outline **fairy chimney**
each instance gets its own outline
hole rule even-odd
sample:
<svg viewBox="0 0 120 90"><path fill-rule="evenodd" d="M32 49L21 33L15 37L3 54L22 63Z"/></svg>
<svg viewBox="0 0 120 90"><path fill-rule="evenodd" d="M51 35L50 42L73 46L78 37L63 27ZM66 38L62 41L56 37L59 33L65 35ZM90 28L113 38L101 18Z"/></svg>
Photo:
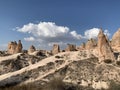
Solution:
<svg viewBox="0 0 120 90"><path fill-rule="evenodd" d="M77 46L77 50L85 50L85 43L83 42L78 48Z"/></svg>
<svg viewBox="0 0 120 90"><path fill-rule="evenodd" d="M108 40L106 39L106 35L105 37L103 30L102 32L102 29L101 29L98 35L98 48L99 58L100 62L105 60L109 60L114 61L115 59L114 55Z"/></svg>
<svg viewBox="0 0 120 90"><path fill-rule="evenodd" d="M111 42L111 46L114 51L119 52L120 52L120 27L117 32L115 32L112 38Z"/></svg>
<svg viewBox="0 0 120 90"><path fill-rule="evenodd" d="M34 53L32 52L36 51L35 45L34 47L33 45L31 46L30 47L28 51L28 53Z"/></svg>
<svg viewBox="0 0 120 90"><path fill-rule="evenodd" d="M85 46L86 51L87 50L94 49L97 45L97 43L95 39L91 38L92 39L88 40Z"/></svg>
<svg viewBox="0 0 120 90"><path fill-rule="evenodd" d="M19 40L16 48L16 53L21 53L22 51L23 46L22 45L21 40Z"/></svg>
<svg viewBox="0 0 120 90"><path fill-rule="evenodd" d="M8 51L7 49L8 54L10 54L21 53L22 51L22 44L20 39L18 42L18 45L16 41L8 43Z"/></svg>
<svg viewBox="0 0 120 90"><path fill-rule="evenodd" d="M76 45L71 44L67 44L67 47L65 51L76 51Z"/></svg>
<svg viewBox="0 0 120 90"><path fill-rule="evenodd" d="M58 44L54 44L53 46L52 53L54 55L59 53L60 52L60 48Z"/></svg>
<svg viewBox="0 0 120 90"><path fill-rule="evenodd" d="M14 42L10 42L8 45L8 54L14 54L16 50L17 44L15 40Z"/></svg>

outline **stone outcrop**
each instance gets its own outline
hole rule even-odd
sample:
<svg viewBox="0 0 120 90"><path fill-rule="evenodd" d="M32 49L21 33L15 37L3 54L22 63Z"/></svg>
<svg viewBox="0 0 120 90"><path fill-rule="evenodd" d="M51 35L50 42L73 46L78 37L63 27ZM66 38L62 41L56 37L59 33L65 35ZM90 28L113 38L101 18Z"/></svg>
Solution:
<svg viewBox="0 0 120 90"><path fill-rule="evenodd" d="M71 44L67 44L67 47L65 51L76 51L76 45Z"/></svg>
<svg viewBox="0 0 120 90"><path fill-rule="evenodd" d="M21 40L19 40L16 48L16 53L21 53L22 51L23 46L22 45Z"/></svg>
<svg viewBox="0 0 120 90"><path fill-rule="evenodd" d="M11 41L8 45L8 54L10 54L21 53L22 51L22 47L23 49L22 44L20 39L18 42L18 45L16 41L12 42Z"/></svg>
<svg viewBox="0 0 120 90"><path fill-rule="evenodd" d="M114 51L119 52L120 52L120 27L116 33L114 33L114 34L111 41L111 46Z"/></svg>
<svg viewBox="0 0 120 90"><path fill-rule="evenodd" d="M28 53L32 53L36 51L36 50L35 46L31 45L28 51Z"/></svg>
<svg viewBox="0 0 120 90"><path fill-rule="evenodd" d="M16 41L14 42L10 42L8 45L8 53L10 54L14 54L16 51L17 44Z"/></svg>
<svg viewBox="0 0 120 90"><path fill-rule="evenodd" d="M94 49L97 45L97 43L95 39L91 38L92 39L88 40L85 46L86 51L87 50Z"/></svg>
<svg viewBox="0 0 120 90"><path fill-rule="evenodd" d="M54 44L53 46L52 53L54 55L59 53L60 52L60 48L58 44Z"/></svg>
<svg viewBox="0 0 120 90"><path fill-rule="evenodd" d="M99 60L101 61L105 60L109 60L114 61L115 59L113 52L109 43L109 42L104 34L104 33L101 29L98 35L98 46Z"/></svg>
<svg viewBox="0 0 120 90"><path fill-rule="evenodd" d="M85 50L85 43L82 43L78 48L77 46L77 50Z"/></svg>

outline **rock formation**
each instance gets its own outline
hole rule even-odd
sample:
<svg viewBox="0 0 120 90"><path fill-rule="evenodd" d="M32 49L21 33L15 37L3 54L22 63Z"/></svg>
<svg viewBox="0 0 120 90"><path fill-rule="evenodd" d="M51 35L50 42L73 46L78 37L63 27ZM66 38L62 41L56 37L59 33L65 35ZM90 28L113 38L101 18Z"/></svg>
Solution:
<svg viewBox="0 0 120 90"><path fill-rule="evenodd" d="M8 53L10 54L14 54L16 50L17 45L16 41L14 42L10 42L8 45Z"/></svg>
<svg viewBox="0 0 120 90"><path fill-rule="evenodd" d="M8 54L13 54L22 52L22 47L23 49L22 44L20 39L18 42L18 45L16 41L12 42L11 41L8 45Z"/></svg>
<svg viewBox="0 0 120 90"><path fill-rule="evenodd" d="M60 52L60 48L58 44L54 44L53 46L52 53L54 55L59 53Z"/></svg>
<svg viewBox="0 0 120 90"><path fill-rule="evenodd" d="M87 50L94 49L97 45L97 43L95 39L91 38L92 39L88 40L85 46L86 51Z"/></svg>
<svg viewBox="0 0 120 90"><path fill-rule="evenodd" d="M120 52L120 27L116 33L114 33L114 34L111 41L111 46L114 51Z"/></svg>
<svg viewBox="0 0 120 90"><path fill-rule="evenodd" d="M109 46L109 42L106 38L106 36L105 36L103 31L101 29L98 35L98 46L99 60L101 61L105 60L109 60L114 61L115 59L113 52L110 45Z"/></svg>
<svg viewBox="0 0 120 90"><path fill-rule="evenodd" d="M77 50L85 50L85 43L82 43L78 48L77 46Z"/></svg>
<svg viewBox="0 0 120 90"><path fill-rule="evenodd" d="M76 51L76 45L70 44L69 43L65 51Z"/></svg>
<svg viewBox="0 0 120 90"><path fill-rule="evenodd" d="M23 49L22 45L21 40L19 40L16 48L16 53L18 53L22 52L22 47Z"/></svg>
<svg viewBox="0 0 120 90"><path fill-rule="evenodd" d="M36 49L33 45L31 46L30 47L28 51L28 53L32 53L37 50Z"/></svg>

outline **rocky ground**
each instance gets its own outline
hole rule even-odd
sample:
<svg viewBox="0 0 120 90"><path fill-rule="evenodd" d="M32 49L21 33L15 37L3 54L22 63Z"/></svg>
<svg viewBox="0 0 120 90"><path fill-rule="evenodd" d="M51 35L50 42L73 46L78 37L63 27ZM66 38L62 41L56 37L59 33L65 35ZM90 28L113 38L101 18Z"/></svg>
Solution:
<svg viewBox="0 0 120 90"><path fill-rule="evenodd" d="M97 57L92 53L88 50L82 50L84 51L65 52L60 53L50 57L42 56L37 56L25 54L20 53L6 56L3 57L2 55L0 58L0 87L10 86L15 85L25 85L29 83L33 83L36 85L44 85L48 83L55 78L60 78L63 82L74 85L78 85L91 88L100 89L105 88L103 89L108 89L110 85L110 82L113 81L119 84L120 82L120 65L115 62L114 63L108 62L104 62L100 63Z"/></svg>

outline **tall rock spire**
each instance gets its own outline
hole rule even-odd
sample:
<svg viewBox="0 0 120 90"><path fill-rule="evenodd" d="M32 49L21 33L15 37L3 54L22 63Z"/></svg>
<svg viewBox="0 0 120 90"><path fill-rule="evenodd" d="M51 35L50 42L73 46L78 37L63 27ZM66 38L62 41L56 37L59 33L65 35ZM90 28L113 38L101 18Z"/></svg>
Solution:
<svg viewBox="0 0 120 90"><path fill-rule="evenodd" d="M99 60L101 61L109 59L109 60L114 61L115 59L114 55L108 40L104 34L103 30L102 29L99 31L98 38L98 46Z"/></svg>

